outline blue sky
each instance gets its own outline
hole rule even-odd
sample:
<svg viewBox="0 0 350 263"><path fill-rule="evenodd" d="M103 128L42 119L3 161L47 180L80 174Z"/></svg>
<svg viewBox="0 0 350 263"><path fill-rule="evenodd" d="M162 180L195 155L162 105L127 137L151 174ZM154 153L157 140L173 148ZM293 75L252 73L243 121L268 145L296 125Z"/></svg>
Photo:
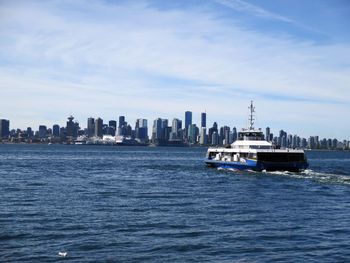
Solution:
<svg viewBox="0 0 350 263"><path fill-rule="evenodd" d="M240 128L246 125L247 108L251 99L255 101L257 112L257 126L262 127L270 126L275 133L282 128L293 134L305 136L315 135L349 140L350 90L350 3L346 0L313 1L271 0L259 1L255 0L131 1L97 1L87 0L67 1L0 1L0 118L11 119L11 127L25 128L31 126L36 129L39 124L64 124L68 115L73 114L84 128L88 117L101 117L105 120L116 119L120 115L126 115L127 121L134 125L136 118L148 118L149 126L156 117L184 119L185 110L193 111L195 121L199 123L200 112L206 111L209 125L216 121L221 125L235 126Z"/></svg>

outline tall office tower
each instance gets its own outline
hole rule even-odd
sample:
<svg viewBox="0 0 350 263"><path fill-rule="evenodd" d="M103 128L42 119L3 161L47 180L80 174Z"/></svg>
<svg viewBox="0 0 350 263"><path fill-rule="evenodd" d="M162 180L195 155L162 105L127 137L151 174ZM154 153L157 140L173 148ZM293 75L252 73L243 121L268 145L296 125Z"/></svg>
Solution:
<svg viewBox="0 0 350 263"><path fill-rule="evenodd" d="M148 128L147 119L145 119L139 118L141 119L137 119L135 126L135 137L140 140L146 142L144 141L148 140Z"/></svg>
<svg viewBox="0 0 350 263"><path fill-rule="evenodd" d="M226 145L230 144L230 127L227 126L227 129L226 126L224 127L226 128L224 131L225 143Z"/></svg>
<svg viewBox="0 0 350 263"><path fill-rule="evenodd" d="M280 129L278 140L278 145L280 145L282 147L286 147L286 145L287 143L284 144L284 140L286 143L287 139L287 133L285 131L281 130ZM284 138L286 139L283 139Z"/></svg>
<svg viewBox="0 0 350 263"><path fill-rule="evenodd" d="M147 119L140 118L136 120L135 128L147 127L148 126L147 121Z"/></svg>
<svg viewBox="0 0 350 263"><path fill-rule="evenodd" d="M106 127L107 132L105 133L112 136L115 136L117 127L117 121L113 120L110 120L108 124L108 127Z"/></svg>
<svg viewBox="0 0 350 263"><path fill-rule="evenodd" d="M218 145L219 143L219 139L218 132L216 131L214 131L212 135L212 140L211 138L212 143L210 144L214 145Z"/></svg>
<svg viewBox="0 0 350 263"><path fill-rule="evenodd" d="M332 142L332 147L333 149L337 149L338 147L338 140L337 139L333 139Z"/></svg>
<svg viewBox="0 0 350 263"><path fill-rule="evenodd" d="M207 144L207 141L206 128L204 127L201 128L200 140L200 144L202 145Z"/></svg>
<svg viewBox="0 0 350 263"><path fill-rule="evenodd" d="M74 117L71 115L72 116L68 117L68 120L66 124L66 133L67 137L77 137L77 134L76 125L73 121Z"/></svg>
<svg viewBox="0 0 350 263"><path fill-rule="evenodd" d="M54 124L56 125L53 125L52 133L54 137L59 137L60 133L60 128L58 124Z"/></svg>
<svg viewBox="0 0 350 263"><path fill-rule="evenodd" d="M168 141L170 136L171 129L168 129L168 119L162 119L161 124L162 131L162 135L161 138L166 141Z"/></svg>
<svg viewBox="0 0 350 263"><path fill-rule="evenodd" d="M201 128L204 127L206 127L206 113L204 112L205 113L201 113Z"/></svg>
<svg viewBox="0 0 350 263"><path fill-rule="evenodd" d="M287 147L291 147L293 139L293 138L292 134L288 134L287 139Z"/></svg>
<svg viewBox="0 0 350 263"><path fill-rule="evenodd" d="M270 127L266 127L265 139L266 141L270 141Z"/></svg>
<svg viewBox="0 0 350 263"><path fill-rule="evenodd" d="M232 142L235 142L237 139L237 131L236 127L233 127L232 130Z"/></svg>
<svg viewBox="0 0 350 263"><path fill-rule="evenodd" d="M191 124L190 126L189 124L188 135L188 141L191 143L196 143L198 133L197 131L198 129L195 124Z"/></svg>
<svg viewBox="0 0 350 263"><path fill-rule="evenodd" d="M87 124L87 136L89 137L93 137L95 134L95 122L94 118L90 117L89 119L88 117Z"/></svg>
<svg viewBox="0 0 350 263"><path fill-rule="evenodd" d="M26 133L28 138L32 138L34 134L33 131L31 127L27 127Z"/></svg>
<svg viewBox="0 0 350 263"><path fill-rule="evenodd" d="M161 140L162 136L162 119L160 118L158 118L155 120L154 121L152 129L152 140L153 142Z"/></svg>
<svg viewBox="0 0 350 263"><path fill-rule="evenodd" d="M95 121L95 136L98 137L102 138L103 132L102 133L103 127L103 119L99 118L98 117Z"/></svg>
<svg viewBox="0 0 350 263"><path fill-rule="evenodd" d="M187 136L188 134L189 125L193 124L192 123L192 112L190 111L186 111L185 114L185 128L184 126L186 133Z"/></svg>
<svg viewBox="0 0 350 263"><path fill-rule="evenodd" d="M212 136L214 132L218 132L217 128L217 124L215 121L213 124L213 127L209 129L208 134L208 142L209 144L213 144L212 140Z"/></svg>
<svg viewBox="0 0 350 263"><path fill-rule="evenodd" d="M39 126L39 130L38 132L39 138L45 138L47 134L47 127L45 125L41 125Z"/></svg>
<svg viewBox="0 0 350 263"><path fill-rule="evenodd" d="M179 132L182 128L182 121L176 118L174 118L172 122L172 127L171 131L175 138L179 138Z"/></svg>
<svg viewBox="0 0 350 263"><path fill-rule="evenodd" d="M121 128L124 126L126 126L125 120L125 116L119 116L119 123L118 127Z"/></svg>
<svg viewBox="0 0 350 263"><path fill-rule="evenodd" d="M10 133L10 122L9 120L1 119L0 120L0 139L1 137L5 138L3 137L8 137Z"/></svg>
<svg viewBox="0 0 350 263"><path fill-rule="evenodd" d="M110 127L114 127L115 130L117 127L117 121L113 120L110 120L108 126Z"/></svg>

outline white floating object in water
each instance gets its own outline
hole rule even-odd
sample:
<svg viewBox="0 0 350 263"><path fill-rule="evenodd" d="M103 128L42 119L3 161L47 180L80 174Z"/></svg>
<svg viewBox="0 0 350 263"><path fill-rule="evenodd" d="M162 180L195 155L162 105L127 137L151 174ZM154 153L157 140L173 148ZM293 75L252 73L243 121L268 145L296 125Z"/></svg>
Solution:
<svg viewBox="0 0 350 263"><path fill-rule="evenodd" d="M67 256L67 252L59 252L58 255L62 257L66 257Z"/></svg>

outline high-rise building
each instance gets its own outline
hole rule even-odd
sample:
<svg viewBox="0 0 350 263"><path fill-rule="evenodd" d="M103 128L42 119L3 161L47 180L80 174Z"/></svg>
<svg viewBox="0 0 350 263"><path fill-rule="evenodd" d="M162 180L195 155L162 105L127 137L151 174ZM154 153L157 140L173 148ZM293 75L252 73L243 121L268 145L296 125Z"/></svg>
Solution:
<svg viewBox="0 0 350 263"><path fill-rule="evenodd" d="M102 129L103 131L103 119L99 118L98 117L95 121L95 136L98 137L102 138L103 133Z"/></svg>
<svg viewBox="0 0 350 263"><path fill-rule="evenodd" d="M270 127L266 127L266 131L265 138L266 141L270 141Z"/></svg>
<svg viewBox="0 0 350 263"><path fill-rule="evenodd" d="M73 122L74 117L71 115L72 116L68 117L68 120L66 124L66 133L67 137L77 137L77 134L78 132L76 123Z"/></svg>
<svg viewBox="0 0 350 263"><path fill-rule="evenodd" d="M95 119L91 117L89 119L88 117L87 124L87 136L89 137L93 137L95 134Z"/></svg>
<svg viewBox="0 0 350 263"><path fill-rule="evenodd" d="M237 136L238 136L236 127L233 127L232 130L232 142L235 142L237 140Z"/></svg>
<svg viewBox="0 0 350 263"><path fill-rule="evenodd" d="M126 126L125 120L125 116L119 116L119 123L118 127L121 128L124 126Z"/></svg>
<svg viewBox="0 0 350 263"><path fill-rule="evenodd" d="M176 118L174 118L172 122L172 127L171 131L174 136L173 135L174 139L180 138L179 137L179 133L182 128L182 121Z"/></svg>
<svg viewBox="0 0 350 263"><path fill-rule="evenodd" d="M209 129L208 134L208 142L209 144L213 144L212 139L213 137L212 136L214 132L218 132L217 128L217 124L215 121L213 124L213 127Z"/></svg>
<svg viewBox="0 0 350 263"><path fill-rule="evenodd" d="M206 128L204 127L201 128L200 143L202 145L207 144L207 141Z"/></svg>
<svg viewBox="0 0 350 263"><path fill-rule="evenodd" d="M0 138L3 137L1 138L8 137L10 134L10 122L9 120L1 119L0 120Z"/></svg>
<svg viewBox="0 0 350 263"><path fill-rule="evenodd" d="M54 137L59 137L60 133L60 126L58 124L54 124L56 125L53 125L52 134Z"/></svg>
<svg viewBox="0 0 350 263"><path fill-rule="evenodd" d="M218 132L216 131L214 131L212 135L212 137L211 142L212 140L211 144L214 145L218 145L219 143L219 139Z"/></svg>
<svg viewBox="0 0 350 263"><path fill-rule="evenodd" d="M139 118L141 119L137 119L135 126L135 137L140 140L140 141L145 142L148 140L148 130L147 119L145 119Z"/></svg>
<svg viewBox="0 0 350 263"><path fill-rule="evenodd" d="M115 130L117 127L117 121L113 120L110 120L108 126L110 127L114 127Z"/></svg>
<svg viewBox="0 0 350 263"><path fill-rule="evenodd" d="M162 119L160 118L156 118L158 119L154 120L152 131L152 138L153 142L158 141L162 139Z"/></svg>
<svg viewBox="0 0 350 263"><path fill-rule="evenodd" d="M40 125L39 128L38 134L39 138L45 138L47 135L47 127L44 125Z"/></svg>
<svg viewBox="0 0 350 263"><path fill-rule="evenodd" d="M198 129L195 124L191 124L190 126L189 124L188 135L188 140L189 142L194 144L195 143L196 143L198 133L197 132Z"/></svg>
<svg viewBox="0 0 350 263"><path fill-rule="evenodd" d="M205 113L201 113L201 128L204 127L206 127L206 113L204 112Z"/></svg>
<svg viewBox="0 0 350 263"><path fill-rule="evenodd" d="M189 127L192 123L192 112L190 111L186 111L185 114L185 128L184 126L186 133L187 136L188 132Z"/></svg>

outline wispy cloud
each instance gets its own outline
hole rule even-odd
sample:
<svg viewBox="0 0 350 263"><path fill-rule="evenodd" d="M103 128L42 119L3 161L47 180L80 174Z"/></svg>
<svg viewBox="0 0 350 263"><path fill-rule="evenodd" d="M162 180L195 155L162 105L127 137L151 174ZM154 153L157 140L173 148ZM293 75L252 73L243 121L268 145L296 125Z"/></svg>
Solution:
<svg viewBox="0 0 350 263"><path fill-rule="evenodd" d="M289 23L294 22L294 21L288 18L272 12L260 7L256 5L254 5L245 1L239 0L215 0L216 2L234 10L241 12L247 13L255 16L264 18L268 19L277 20Z"/></svg>
<svg viewBox="0 0 350 263"><path fill-rule="evenodd" d="M198 112L206 109L210 118L232 125L244 123L246 103L251 97L260 100L261 116L268 116L268 122L278 122L283 127L296 125L303 119L317 119L320 127L323 121L313 116L329 116L328 122L335 124L339 114L350 114L350 109L343 106L350 102L349 44L325 44L321 45L284 35L268 34L243 28L238 24L219 19L215 10L203 8L161 10L149 5L145 2L133 2L113 3L81 0L77 1L29 2L21 1L1 4L0 43L0 84L1 96L7 98L0 106L3 116L17 121L25 111L26 117L18 125L30 125L33 121L26 116L33 111L33 119L43 121L47 116L38 116L49 110L58 120L72 112L81 120L91 115L114 119L119 114L125 114L132 120L138 117L154 118L159 116L183 118L183 112L188 109ZM229 1L237 3L244 10L283 21L283 18L241 1ZM276 104L285 111L275 111ZM291 110L288 120L283 117ZM312 104L314 110L309 111Z"/></svg>

